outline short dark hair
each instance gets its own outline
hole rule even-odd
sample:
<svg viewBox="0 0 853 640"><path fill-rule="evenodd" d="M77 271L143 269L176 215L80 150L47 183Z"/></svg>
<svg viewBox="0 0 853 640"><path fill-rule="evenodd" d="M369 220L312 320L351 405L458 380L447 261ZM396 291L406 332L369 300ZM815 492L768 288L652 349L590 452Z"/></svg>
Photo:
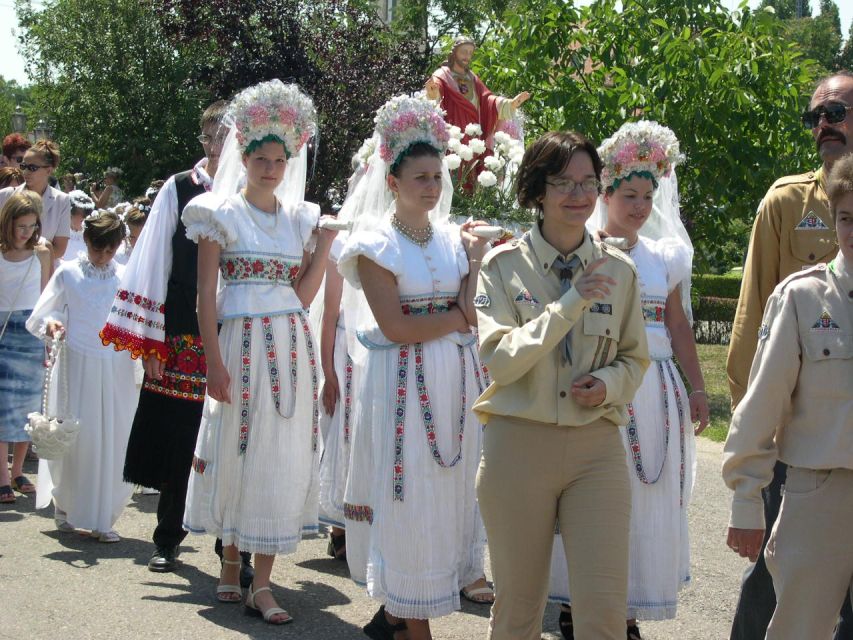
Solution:
<svg viewBox="0 0 853 640"><path fill-rule="evenodd" d="M2 154L8 158L13 157L18 150L25 151L30 148L31 144L26 138L19 133L13 133L8 135L3 139L2 146Z"/></svg>
<svg viewBox="0 0 853 640"><path fill-rule="evenodd" d="M389 174L399 178L401 169L408 160L417 158L430 156L440 158L441 154L439 150L434 147L430 144L425 142L416 142L411 145L400 154L389 169Z"/></svg>
<svg viewBox="0 0 853 640"><path fill-rule="evenodd" d="M835 162L827 178L826 192L830 202L830 212L834 219L835 216L835 210L840 200L849 193L853 193L853 152L843 156Z"/></svg>
<svg viewBox="0 0 853 640"><path fill-rule="evenodd" d="M569 163L576 152L587 153L592 162L596 178L600 180L602 168L602 163L594 143L582 134L574 131L553 131L544 134L529 146L525 152L516 177L516 190L518 203L523 208L541 210L540 198L545 194L547 177L560 174Z"/></svg>
<svg viewBox="0 0 853 640"><path fill-rule="evenodd" d="M95 212L99 215L84 220L84 240L91 244L94 249L103 249L109 247L117 247L124 239L126 235L126 228L120 217L115 212L104 210L99 210Z"/></svg>
<svg viewBox="0 0 853 640"><path fill-rule="evenodd" d="M226 100L218 100L217 101L209 105L202 114L200 120L200 128L202 129L206 126L212 124L220 124L223 120L227 112L229 104Z"/></svg>
<svg viewBox="0 0 853 640"><path fill-rule="evenodd" d="M853 81L853 72L846 69L841 69L821 78L816 81L812 93L813 94L831 80L838 78L846 78Z"/></svg>

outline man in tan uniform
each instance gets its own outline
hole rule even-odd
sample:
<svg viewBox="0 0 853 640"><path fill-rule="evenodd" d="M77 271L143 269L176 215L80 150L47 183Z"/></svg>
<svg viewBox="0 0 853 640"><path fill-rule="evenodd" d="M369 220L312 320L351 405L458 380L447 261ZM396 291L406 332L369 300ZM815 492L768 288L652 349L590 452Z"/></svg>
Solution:
<svg viewBox="0 0 853 640"><path fill-rule="evenodd" d="M777 458L789 465L781 509L764 553L778 600L766 636L769 640L828 640L832 635L840 605L853 584L853 451L853 153L838 161L829 177L828 191L841 249L833 261L790 275L771 294L758 336L759 343L746 394L736 410L724 449L723 476L727 485L735 491L727 545L742 556L756 561L764 534L764 509L760 490L770 482Z"/></svg>
<svg viewBox="0 0 853 640"><path fill-rule="evenodd" d="M757 343L759 326L767 301L777 284L793 273L831 259L836 251L834 227L825 190L827 173L837 159L853 150L853 74L844 71L825 78L818 84L803 119L804 125L810 128L823 164L818 170L777 180L761 202L754 224L744 269L744 275L728 353L727 370L734 410L746 393L747 381ZM732 628L731 640L759 640L763 638L776 603L771 579L759 554L758 562L747 570ZM765 542L778 512L785 475L785 465L779 462L774 471L774 478L765 491L765 518L768 527ZM853 638L853 629L847 634L837 638ZM850 617L848 602L845 616Z"/></svg>

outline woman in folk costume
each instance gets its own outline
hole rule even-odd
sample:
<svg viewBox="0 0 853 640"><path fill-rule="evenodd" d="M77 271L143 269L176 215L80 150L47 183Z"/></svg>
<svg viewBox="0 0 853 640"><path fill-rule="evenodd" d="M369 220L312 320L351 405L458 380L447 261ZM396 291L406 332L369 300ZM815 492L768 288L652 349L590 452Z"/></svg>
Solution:
<svg viewBox="0 0 853 640"><path fill-rule="evenodd" d="M460 609L460 589L483 578L484 533L477 506L474 483L480 456L480 426L469 407L484 387L471 326L476 322L473 300L476 274L487 244L470 233L475 223L453 226L448 219L452 191L448 169L442 159L449 136L438 105L422 97L398 96L384 105L376 114L377 149L360 184L363 205L337 264L346 281L344 295L348 332L358 337L351 355L356 363L358 384L350 471L345 496L348 560L353 580L367 584L368 593L383 604L363 631L375 640L391 640L405 628L409 640L431 638L429 620Z"/></svg>
<svg viewBox="0 0 853 640"><path fill-rule="evenodd" d="M637 620L659 620L675 618L679 588L690 580L687 511L695 475L694 433L699 434L708 424L709 409L692 330L689 293L693 246L680 218L678 193L674 165L681 160L678 141L671 130L649 120L624 124L612 137L604 141L598 151L603 161L602 182L604 191L587 227L626 251L635 263L639 277L643 315L652 362L629 409L629 425L620 428L627 453L632 499L629 582L627 609L627 639L640 640ZM564 637L573 638L569 590L562 542L556 537L552 559L550 598L564 604L559 620ZM692 388L688 395L673 359L677 359ZM691 420L700 424L694 431L690 426Z"/></svg>
<svg viewBox="0 0 853 640"><path fill-rule="evenodd" d="M275 625L293 621L289 614L277 606L269 585L275 555L294 553L304 528L316 531L319 439L317 353L305 311L319 288L334 232L321 230L315 239L320 207L304 201L307 141L316 133L316 115L312 100L295 86L273 80L250 87L236 96L229 109L232 120L212 192L194 198L181 215L189 237L199 243L198 322L205 343L208 372L207 395L191 475L183 527L192 533L207 533L223 539L224 562L216 597L223 602L241 601L239 550L256 554L255 578L245 603L248 611ZM220 274L225 287L216 295ZM217 321L223 324L217 338Z"/></svg>
<svg viewBox="0 0 853 640"><path fill-rule="evenodd" d="M342 304L343 278L338 269L337 262L347 234L340 232L333 242L326 268L320 328L320 355L324 378L321 394L323 413L321 417L321 430L323 434L324 449L320 464L320 485L319 494L320 522L331 527L328 555L338 560L346 561L346 547L344 505L344 494L349 468L351 435L353 423L353 402L355 390L354 367L347 345L344 308ZM342 222L352 222L354 212L358 212L361 192L357 192L357 186L367 171L368 163L375 149L375 138L368 138L352 158L353 173L348 180L348 195L336 219Z"/></svg>
<svg viewBox="0 0 853 640"><path fill-rule="evenodd" d="M121 478L128 438L137 404L138 392L134 378L134 363L116 352L102 348L99 333L120 283L123 267L115 262L114 255L125 238L125 226L117 214L96 210L85 219L83 235L87 252L61 264L42 293L26 324L28 331L42 338L65 332L68 348L60 358L67 358L69 413L80 421L81 429L75 441L61 459L40 462L37 507L44 508L54 501L56 527L63 533L85 528L102 543L118 542L120 538L112 528L125 507L133 488Z"/></svg>

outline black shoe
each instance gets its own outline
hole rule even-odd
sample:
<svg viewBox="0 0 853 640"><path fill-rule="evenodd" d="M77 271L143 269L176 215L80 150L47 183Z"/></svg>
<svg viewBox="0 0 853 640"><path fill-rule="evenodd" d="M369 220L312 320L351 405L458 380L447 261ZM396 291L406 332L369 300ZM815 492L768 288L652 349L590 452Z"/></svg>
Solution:
<svg viewBox="0 0 853 640"><path fill-rule="evenodd" d="M573 620L571 610L567 610L561 607L558 624L561 632L565 640L574 640L573 627Z"/></svg>
<svg viewBox="0 0 853 640"><path fill-rule="evenodd" d="M636 625L631 625L627 626L627 640L642 640L638 626Z"/></svg>
<svg viewBox="0 0 853 640"><path fill-rule="evenodd" d="M251 563L251 554L246 552L240 552L242 562L239 579L242 588L250 588L254 578L255 573Z"/></svg>
<svg viewBox="0 0 853 640"><path fill-rule="evenodd" d="M174 571L177 567L177 547L160 547L158 546L148 562L148 569L153 572L169 572Z"/></svg>
<svg viewBox="0 0 853 640"><path fill-rule="evenodd" d="M330 532L329 537L329 542L327 548L327 554L334 559L342 561L346 561L346 534L342 533L336 536Z"/></svg>
<svg viewBox="0 0 853 640"><path fill-rule="evenodd" d="M373 640L394 640L394 636L395 632L404 630L407 628L404 620L392 625L386 617L384 604L382 605L372 619L363 629L364 633Z"/></svg>

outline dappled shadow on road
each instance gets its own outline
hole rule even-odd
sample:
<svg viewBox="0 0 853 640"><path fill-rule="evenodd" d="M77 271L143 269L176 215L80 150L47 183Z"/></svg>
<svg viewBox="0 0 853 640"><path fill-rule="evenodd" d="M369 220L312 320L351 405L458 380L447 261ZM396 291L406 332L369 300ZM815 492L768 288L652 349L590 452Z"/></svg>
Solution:
<svg viewBox="0 0 853 640"><path fill-rule="evenodd" d="M138 511L141 513L152 514L156 514L159 498L159 494L149 495L144 495L140 493L134 493L128 503L126 508Z"/></svg>
<svg viewBox="0 0 853 640"><path fill-rule="evenodd" d="M347 563L330 557L323 558L315 558L295 564L299 567L318 572L345 578L349 578L349 571Z"/></svg>

